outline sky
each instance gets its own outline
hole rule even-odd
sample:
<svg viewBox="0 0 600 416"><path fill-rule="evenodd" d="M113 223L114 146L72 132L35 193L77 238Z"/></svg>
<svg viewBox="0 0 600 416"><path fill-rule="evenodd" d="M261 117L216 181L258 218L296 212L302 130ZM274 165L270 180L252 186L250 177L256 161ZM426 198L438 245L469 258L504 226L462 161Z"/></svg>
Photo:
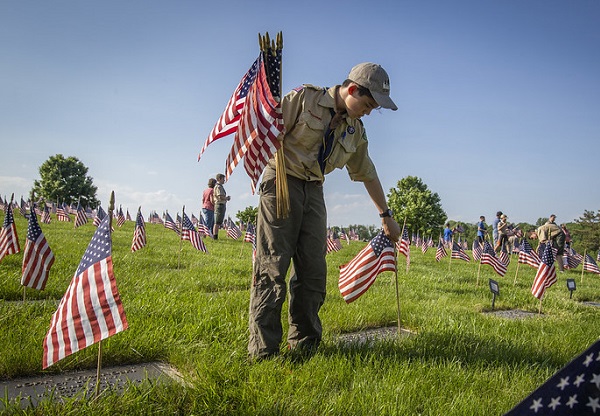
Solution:
<svg viewBox="0 0 600 416"><path fill-rule="evenodd" d="M381 64L390 75L391 95L399 110L378 110L363 119L369 139L369 150L386 193L407 175L419 177L439 198L449 220L474 223L484 214L490 223L499 209L508 215L510 222L534 222L555 213L559 222L571 222L586 211L600 210L598 143L600 136L600 4L597 0L403 1L376 2L231 0L226 2L131 0L82 1L78 0L32 1L0 1L0 196L27 197L42 163L55 154L77 157L88 168L103 206L107 207L111 190L115 192L116 203L133 214L140 205L147 219L149 211L200 213L202 193L209 178L224 170L233 135L211 143L199 163L197 155L234 90L259 53L258 34L283 32L283 92L305 83L323 86L341 84L355 63L374 62ZM329 225L380 224L378 213L361 183L351 181L345 169L328 174L324 185ZM227 208L230 215L258 203L242 165L236 168L224 187L231 198Z"/></svg>

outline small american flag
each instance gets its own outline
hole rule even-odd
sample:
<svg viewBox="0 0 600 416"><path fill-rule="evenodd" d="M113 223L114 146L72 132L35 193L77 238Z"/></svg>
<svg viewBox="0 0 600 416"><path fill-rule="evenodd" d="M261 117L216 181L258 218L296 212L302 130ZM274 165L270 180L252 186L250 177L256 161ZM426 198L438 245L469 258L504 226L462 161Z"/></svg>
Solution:
<svg viewBox="0 0 600 416"><path fill-rule="evenodd" d="M596 341L592 346L574 359L503 416L576 415L583 416L600 414L600 341Z"/></svg>
<svg viewBox="0 0 600 416"><path fill-rule="evenodd" d="M241 231L234 221L231 220L231 218L228 218L226 222L226 232L229 237L236 240L240 238L242 235Z"/></svg>
<svg viewBox="0 0 600 416"><path fill-rule="evenodd" d="M598 274L600 274L600 270L597 264L592 257L588 254L586 254L583 265L583 270L586 271Z"/></svg>
<svg viewBox="0 0 600 416"><path fill-rule="evenodd" d="M557 281L556 271L554 261L554 256L552 251L551 242L539 244L541 245L543 250L541 257L541 261L531 289L532 293L536 298L541 299L544 294L546 289L552 285Z"/></svg>
<svg viewBox="0 0 600 416"><path fill-rule="evenodd" d="M32 207L29 220L26 243L23 256L21 285L39 290L44 290L50 269L54 262L55 258L39 225L37 219L37 215Z"/></svg>
<svg viewBox="0 0 600 416"><path fill-rule="evenodd" d="M126 220L125 216L122 210L122 208L120 205L117 215L117 225L121 228L124 224Z"/></svg>
<svg viewBox="0 0 600 416"><path fill-rule="evenodd" d="M131 251L134 252L146 246L146 233L144 220L143 216L141 212L141 208L139 208L137 214L136 219L136 223L132 242Z"/></svg>
<svg viewBox="0 0 600 416"><path fill-rule="evenodd" d="M564 255L566 258L566 262L565 267L569 269L573 269L577 267L583 260L583 256L575 251L573 248L567 248L569 249L565 249Z"/></svg>
<svg viewBox="0 0 600 416"><path fill-rule="evenodd" d="M447 256L447 253L441 240L440 242L439 240L438 244L435 257L436 261L440 262L439 261L444 257Z"/></svg>
<svg viewBox="0 0 600 416"><path fill-rule="evenodd" d="M467 262L470 262L470 258L462 248L455 242L453 242L453 244L451 254L451 258L463 260Z"/></svg>
<svg viewBox="0 0 600 416"><path fill-rule="evenodd" d="M491 246L487 240L484 243L483 251L481 257L481 264L486 264L491 266L498 275L503 276L505 275L507 270L507 266L498 259L495 254L494 250Z"/></svg>
<svg viewBox="0 0 600 416"><path fill-rule="evenodd" d="M198 226L197 224L198 232L202 235L212 237L212 230L209 230L208 226L207 225L202 216L200 216L198 220Z"/></svg>
<svg viewBox="0 0 600 416"><path fill-rule="evenodd" d="M106 216L106 213L101 206L98 206L97 210L96 215L93 220L93 225L97 227L98 227Z"/></svg>
<svg viewBox="0 0 600 416"><path fill-rule="evenodd" d="M539 266L540 261L540 257L534 250L526 238L523 238L521 241L519 254L518 255L518 262L523 264L527 264L535 268Z"/></svg>
<svg viewBox="0 0 600 416"><path fill-rule="evenodd" d="M19 208L20 213L26 218L28 218L27 211L27 205L22 196L21 197Z"/></svg>
<svg viewBox="0 0 600 416"><path fill-rule="evenodd" d="M340 251L342 248L341 242L337 233L333 231L329 230L328 233L326 243L327 241L327 245L326 254L328 254L335 251Z"/></svg>
<svg viewBox="0 0 600 416"><path fill-rule="evenodd" d="M408 232L406 228L405 228L402 235L401 239L397 242L396 243L396 248L399 253L403 254L406 258L407 264L411 263L410 262L410 242Z"/></svg>
<svg viewBox="0 0 600 416"><path fill-rule="evenodd" d="M204 252L208 252L206 247L199 234L192 223L188 216L183 211L182 230L181 238L184 240L189 240L192 246L198 250Z"/></svg>
<svg viewBox="0 0 600 416"><path fill-rule="evenodd" d="M396 263L394 246L387 236L381 232L348 263L340 267L340 274L338 286L344 300L348 303L352 302L365 293L374 282L378 274L385 271L396 272Z"/></svg>
<svg viewBox="0 0 600 416"><path fill-rule="evenodd" d="M179 228L172 218L168 212L165 212L164 217L164 227L172 230L178 234L179 236L180 234L180 230Z"/></svg>
<svg viewBox="0 0 600 416"><path fill-rule="evenodd" d="M57 213L56 211L57 216L57 220L63 222L70 222L71 220L69 214L69 209L68 207L64 202L61 206L60 203L57 207Z"/></svg>
<svg viewBox="0 0 600 416"><path fill-rule="evenodd" d="M41 222L46 224L50 224L51 222L51 218L48 206L44 203L44 208L41 215Z"/></svg>
<svg viewBox="0 0 600 416"><path fill-rule="evenodd" d="M245 242L249 242L253 244L254 247L256 244L256 234L254 225L252 223L248 223L245 234L244 241Z"/></svg>
<svg viewBox="0 0 600 416"><path fill-rule="evenodd" d="M12 204L8 204L2 228L0 231L0 261L7 255L19 253L20 251L20 247L16 227L14 222L13 211L11 205Z"/></svg>
<svg viewBox="0 0 600 416"><path fill-rule="evenodd" d="M472 251L473 259L476 261L480 261L482 252L482 248L481 245L477 239L474 239L473 242L472 247Z"/></svg>
<svg viewBox="0 0 600 416"><path fill-rule="evenodd" d="M117 287L113 272L111 233L109 229L109 217L105 216L96 231L65 294L61 300L57 310L52 316L50 328L44 339L43 345L44 349L42 365L44 369L56 362L80 350L111 336L128 328L128 324Z"/></svg>
<svg viewBox="0 0 600 416"><path fill-rule="evenodd" d="M78 203L76 211L76 217L75 219L74 228L77 228L87 223L87 217L85 212L83 208L79 202Z"/></svg>
<svg viewBox="0 0 600 416"><path fill-rule="evenodd" d="M498 256L498 258L504 265L508 266L510 262L510 256L504 247L503 247L500 252Z"/></svg>

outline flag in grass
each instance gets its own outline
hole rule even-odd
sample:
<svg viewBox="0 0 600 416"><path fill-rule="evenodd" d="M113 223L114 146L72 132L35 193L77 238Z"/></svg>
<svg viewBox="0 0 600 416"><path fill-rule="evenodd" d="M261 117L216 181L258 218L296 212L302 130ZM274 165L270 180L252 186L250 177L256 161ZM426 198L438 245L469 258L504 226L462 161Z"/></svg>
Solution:
<svg viewBox="0 0 600 416"><path fill-rule="evenodd" d="M212 231L208 227L202 216L200 214L198 221L197 229L200 234L203 235L211 237L213 236Z"/></svg>
<svg viewBox="0 0 600 416"><path fill-rule="evenodd" d="M472 247L472 251L473 259L476 261L480 261L482 252L482 248L481 244L478 239L474 239L473 242Z"/></svg>
<svg viewBox="0 0 600 416"><path fill-rule="evenodd" d="M141 206L138 210L136 218L136 222L132 244L131 251L134 252L146 246L146 233L144 220L143 216L141 212Z"/></svg>
<svg viewBox="0 0 600 416"><path fill-rule="evenodd" d="M491 246L487 240L484 243L483 251L481 257L481 264L486 264L491 266L498 275L503 276L505 275L508 267L497 258L493 248Z"/></svg>
<svg viewBox="0 0 600 416"><path fill-rule="evenodd" d="M46 224L50 224L51 222L51 218L48 206L44 202L44 208L41 215L41 222Z"/></svg>
<svg viewBox="0 0 600 416"><path fill-rule="evenodd" d="M517 405L503 416L575 415L580 416L596 415L600 414L600 341L596 341L593 345L575 358Z"/></svg>
<svg viewBox="0 0 600 416"><path fill-rule="evenodd" d="M510 262L510 256L506 250L505 246L504 248L503 246L498 256L498 258L504 265L508 266Z"/></svg>
<svg viewBox="0 0 600 416"><path fill-rule="evenodd" d="M180 234L180 230L179 228L168 212L165 212L164 217L164 227L172 230L178 234L179 236Z"/></svg>
<svg viewBox="0 0 600 416"><path fill-rule="evenodd" d="M435 257L436 261L440 262L439 261L444 257L447 256L447 253L441 240L440 242L439 240L438 244Z"/></svg>
<svg viewBox="0 0 600 416"><path fill-rule="evenodd" d="M374 282L378 274L385 271L396 271L396 263L394 245L382 231L370 241L368 245L364 248L348 263L340 267L340 274L338 286L344 300L348 303L352 302L365 293Z"/></svg>
<svg viewBox="0 0 600 416"><path fill-rule="evenodd" d="M226 232L229 237L236 240L240 238L242 235L241 231L234 221L233 222L229 216L227 220L225 223Z"/></svg>
<svg viewBox="0 0 600 416"><path fill-rule="evenodd" d="M76 216L74 225L74 229L87 223L87 217L85 212L83 208L80 203L79 201L77 207L76 212Z"/></svg>
<svg viewBox="0 0 600 416"><path fill-rule="evenodd" d="M208 252L206 247L199 234L195 228L193 224L185 212L183 212L182 227L181 239L185 240L189 240L192 246L198 250L204 252Z"/></svg>
<svg viewBox="0 0 600 416"><path fill-rule="evenodd" d="M402 254L407 258L407 262L409 262L410 256L410 242L408 233L407 229L404 229L401 238L397 243L396 241L396 248L398 252Z"/></svg>
<svg viewBox="0 0 600 416"><path fill-rule="evenodd" d="M56 215L57 213L57 220L63 222L70 222L71 220L69 215L69 211L68 207L64 202L63 204L59 204L58 203Z"/></svg>
<svg viewBox="0 0 600 416"><path fill-rule="evenodd" d="M546 243L541 243L540 246L543 249L537 248L542 252L541 257L541 261L531 289L532 293L536 298L541 299L543 296L547 288L556 283L557 279L554 259L554 255L552 251L551 242Z"/></svg>
<svg viewBox="0 0 600 416"><path fill-rule="evenodd" d="M6 256L11 254L15 254L20 252L20 247L16 227L14 222L13 211L10 202L7 206L6 212L2 228L0 231L0 261Z"/></svg>
<svg viewBox="0 0 600 416"><path fill-rule="evenodd" d="M97 210L96 215L93 220L93 225L97 227L98 227L106 216L107 216L106 213L101 206L98 206Z"/></svg>
<svg viewBox="0 0 600 416"><path fill-rule="evenodd" d="M119 209L117 213L117 223L118 227L122 227L124 224L125 223L126 219L121 206L119 206Z"/></svg>
<svg viewBox="0 0 600 416"><path fill-rule="evenodd" d="M463 261L469 262L470 258L462 248L455 242L453 242L453 244L451 254L451 258L465 260Z"/></svg>
<svg viewBox="0 0 600 416"><path fill-rule="evenodd" d="M584 259L582 255L578 253L572 248L567 248L564 252L564 256L566 259L565 263L565 267L569 269L573 269L577 267L583 260Z"/></svg>
<svg viewBox="0 0 600 416"><path fill-rule="evenodd" d="M26 242L22 266L22 272L21 285L27 287L39 290L44 290L48 277L49 271L55 260L54 255L37 221L37 216L32 206L29 221Z"/></svg>
<svg viewBox="0 0 600 416"><path fill-rule="evenodd" d="M76 352L128 328L128 324L117 287L113 271L111 232L109 228L110 216L105 216L92 238L69 286L51 320L50 328L43 341L43 369Z"/></svg>
<svg viewBox="0 0 600 416"><path fill-rule="evenodd" d="M597 264L592 257L588 254L587 253L584 260L583 269L585 271L591 272L593 273L600 274L600 270Z"/></svg>
<svg viewBox="0 0 600 416"><path fill-rule="evenodd" d="M523 238L520 244L520 248L518 256L518 262L523 264L527 264L535 268L539 266L540 261L541 261L539 256L535 250L531 246L527 239Z"/></svg>

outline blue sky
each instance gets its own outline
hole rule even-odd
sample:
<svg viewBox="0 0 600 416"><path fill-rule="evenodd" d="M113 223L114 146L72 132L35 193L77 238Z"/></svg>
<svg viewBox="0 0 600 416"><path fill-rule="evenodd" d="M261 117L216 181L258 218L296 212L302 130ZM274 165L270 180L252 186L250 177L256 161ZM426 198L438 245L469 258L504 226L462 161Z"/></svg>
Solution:
<svg viewBox="0 0 600 416"><path fill-rule="evenodd" d="M257 33L283 31L283 91L287 91L303 83L328 86L343 82L353 64L368 61L380 63L390 74L392 96L400 109L375 112L364 119L370 143L370 152L386 192L407 175L419 176L439 196L449 219L474 223L484 214L490 222L497 210L506 212L511 222L533 222L554 212L561 223L574 220L586 210L600 210L600 193L596 191L599 167L597 146L600 136L600 1L454 1L334 2L238 1L220 2L180 1L2 1L0 10L0 196L27 196L41 164L52 155L76 156L87 166L105 207L111 190L115 190L116 202L133 213L140 204L146 218L150 210L199 213L201 195L209 177L223 171L232 136L211 144L198 164L198 152L236 86L258 54ZM325 185L330 225L379 224L378 216L361 183L351 182L343 170L328 175ZM229 214L257 205L258 197L250 193L250 182L242 167L236 169L225 187L231 196Z"/></svg>

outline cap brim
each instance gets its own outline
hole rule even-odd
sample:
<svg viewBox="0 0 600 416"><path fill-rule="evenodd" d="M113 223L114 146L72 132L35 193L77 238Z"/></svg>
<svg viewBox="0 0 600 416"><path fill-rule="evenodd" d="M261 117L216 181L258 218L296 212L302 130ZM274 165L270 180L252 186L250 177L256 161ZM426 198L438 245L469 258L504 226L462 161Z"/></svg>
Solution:
<svg viewBox="0 0 600 416"><path fill-rule="evenodd" d="M396 111L398 108L391 98L390 99L389 95L381 94L376 92L370 91L372 96L379 106L384 107L382 108L390 109L394 111Z"/></svg>

